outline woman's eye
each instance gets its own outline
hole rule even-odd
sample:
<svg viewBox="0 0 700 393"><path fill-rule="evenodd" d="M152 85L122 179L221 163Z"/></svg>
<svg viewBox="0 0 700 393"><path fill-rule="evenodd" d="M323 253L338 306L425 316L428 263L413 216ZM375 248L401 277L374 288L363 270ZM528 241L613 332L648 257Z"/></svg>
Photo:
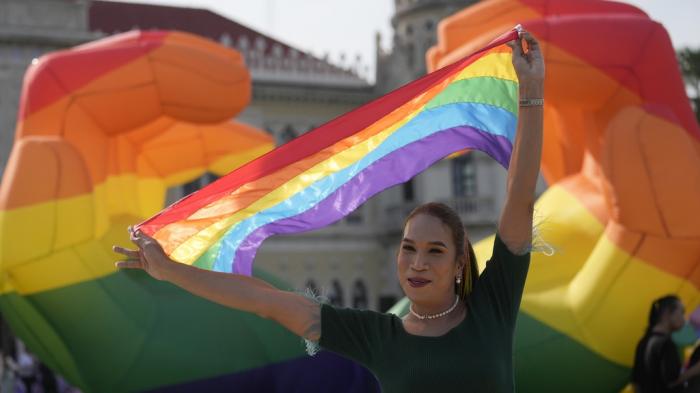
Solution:
<svg viewBox="0 0 700 393"><path fill-rule="evenodd" d="M415 251L415 248L411 246L407 245L404 245L402 248L403 250L408 251Z"/></svg>
<svg viewBox="0 0 700 393"><path fill-rule="evenodd" d="M430 249L430 253L439 254L441 254L443 251L439 249Z"/></svg>

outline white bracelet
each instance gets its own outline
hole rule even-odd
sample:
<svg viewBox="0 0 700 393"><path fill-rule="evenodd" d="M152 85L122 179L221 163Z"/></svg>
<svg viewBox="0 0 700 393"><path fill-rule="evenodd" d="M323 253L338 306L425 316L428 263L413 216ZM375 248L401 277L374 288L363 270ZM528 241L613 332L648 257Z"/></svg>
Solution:
<svg viewBox="0 0 700 393"><path fill-rule="evenodd" d="M520 99L519 101L519 105L523 107L536 106L543 106L544 102L544 98L531 98L529 99Z"/></svg>

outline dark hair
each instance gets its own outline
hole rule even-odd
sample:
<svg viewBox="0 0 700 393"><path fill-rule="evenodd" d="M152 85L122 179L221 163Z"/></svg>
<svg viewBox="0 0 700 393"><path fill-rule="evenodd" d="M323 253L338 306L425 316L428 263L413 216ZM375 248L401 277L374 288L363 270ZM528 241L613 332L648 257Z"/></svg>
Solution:
<svg viewBox="0 0 700 393"><path fill-rule="evenodd" d="M655 300L652 304L650 309L648 321L648 325L646 331L649 332L654 328L654 326L660 322L662 316L667 312L672 312L677 308L681 301L679 297L675 295L666 295Z"/></svg>
<svg viewBox="0 0 700 393"><path fill-rule="evenodd" d="M455 292L463 301L467 298L476 284L479 275L476 257L472 246L467 236L461 219L457 213L450 207L442 203L430 202L421 205L415 208L407 217L404 223L404 228L411 219L417 215L424 214L437 218L450 229L456 249L456 258L466 258L466 262L462 271L461 284L455 284Z"/></svg>

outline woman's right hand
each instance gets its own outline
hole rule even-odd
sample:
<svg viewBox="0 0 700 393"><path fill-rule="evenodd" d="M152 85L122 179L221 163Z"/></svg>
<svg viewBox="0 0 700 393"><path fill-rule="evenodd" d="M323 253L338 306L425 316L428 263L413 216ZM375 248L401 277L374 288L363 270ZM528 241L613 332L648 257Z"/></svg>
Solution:
<svg viewBox="0 0 700 393"><path fill-rule="evenodd" d="M154 278L158 280L165 280L165 274L168 267L174 263L166 254L158 242L154 239L140 231L133 231L132 227L129 227L130 240L139 248L136 251L118 246L113 246L113 251L122 254L128 258L115 263L116 267L122 269L141 269L145 271Z"/></svg>
<svg viewBox="0 0 700 393"><path fill-rule="evenodd" d="M181 264L170 259L156 240L139 231L135 232L129 227L131 241L138 247L137 251L116 246L112 247L115 252L125 255L127 259L117 262L116 266L120 268L144 270L155 279L168 281L195 295L231 308L252 313L262 317L271 319L285 327L295 334L313 341L319 340L321 332L320 304L300 294L280 290L260 279L243 275L218 272L202 269L186 264Z"/></svg>

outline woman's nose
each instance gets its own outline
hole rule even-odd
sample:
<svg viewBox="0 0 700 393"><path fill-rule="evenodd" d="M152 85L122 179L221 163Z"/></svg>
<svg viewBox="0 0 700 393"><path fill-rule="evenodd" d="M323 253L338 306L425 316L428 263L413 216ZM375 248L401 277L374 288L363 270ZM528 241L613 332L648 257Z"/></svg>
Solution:
<svg viewBox="0 0 700 393"><path fill-rule="evenodd" d="M417 253L415 257L412 262L411 267L415 270L424 270L427 268L427 264L425 258L421 253Z"/></svg>

